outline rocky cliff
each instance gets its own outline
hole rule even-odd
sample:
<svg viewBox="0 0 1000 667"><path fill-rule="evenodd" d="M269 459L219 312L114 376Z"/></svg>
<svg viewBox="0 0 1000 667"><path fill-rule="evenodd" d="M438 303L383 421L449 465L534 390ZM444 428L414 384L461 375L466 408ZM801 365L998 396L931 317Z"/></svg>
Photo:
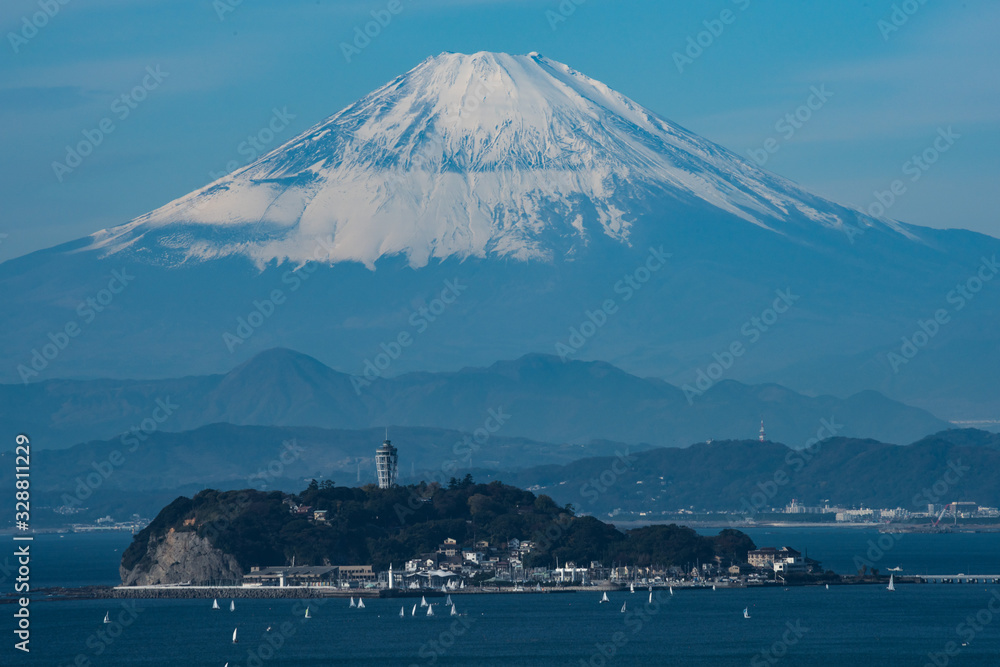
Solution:
<svg viewBox="0 0 1000 667"><path fill-rule="evenodd" d="M127 568L124 561L119 570L123 585L150 585L189 582L195 584L243 579L243 570L235 558L212 546L209 540L192 531L178 531L172 528L163 536L150 535L145 547L145 553L131 568Z"/></svg>

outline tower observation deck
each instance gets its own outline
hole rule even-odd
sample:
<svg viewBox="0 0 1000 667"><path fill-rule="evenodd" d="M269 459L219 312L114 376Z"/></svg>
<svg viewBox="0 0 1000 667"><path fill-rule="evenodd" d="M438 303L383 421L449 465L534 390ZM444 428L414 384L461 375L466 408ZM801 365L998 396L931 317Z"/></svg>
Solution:
<svg viewBox="0 0 1000 667"><path fill-rule="evenodd" d="M387 489L395 486L398 474L398 458L397 449L392 445L388 437L376 451L376 457L375 457L379 488L383 489Z"/></svg>

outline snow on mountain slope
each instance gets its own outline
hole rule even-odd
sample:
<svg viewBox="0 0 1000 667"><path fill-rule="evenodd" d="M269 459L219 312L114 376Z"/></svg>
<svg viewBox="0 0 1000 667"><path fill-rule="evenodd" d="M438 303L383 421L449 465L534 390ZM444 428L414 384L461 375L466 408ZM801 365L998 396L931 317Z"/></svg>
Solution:
<svg viewBox="0 0 1000 667"><path fill-rule="evenodd" d="M243 254L259 265L276 261L358 261L370 267L382 256L404 254L414 268L445 257L495 256L526 260L570 258L598 238L627 245L642 212L662 201L701 201L768 230L792 236L807 234L810 228L877 223L822 199L669 122L589 77L535 53L522 56L481 52L470 55L447 53L435 56L241 170L124 225L94 234L90 247L106 255L126 251L141 260L169 264Z"/></svg>

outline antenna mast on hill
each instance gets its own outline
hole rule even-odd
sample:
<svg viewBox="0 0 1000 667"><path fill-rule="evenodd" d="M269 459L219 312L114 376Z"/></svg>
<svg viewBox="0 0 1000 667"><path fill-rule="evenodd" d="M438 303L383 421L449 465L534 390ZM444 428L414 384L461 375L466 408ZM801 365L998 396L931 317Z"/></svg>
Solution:
<svg viewBox="0 0 1000 667"><path fill-rule="evenodd" d="M763 419L761 419L761 423L759 433L759 441L761 442L765 442L766 438L764 423Z"/></svg>

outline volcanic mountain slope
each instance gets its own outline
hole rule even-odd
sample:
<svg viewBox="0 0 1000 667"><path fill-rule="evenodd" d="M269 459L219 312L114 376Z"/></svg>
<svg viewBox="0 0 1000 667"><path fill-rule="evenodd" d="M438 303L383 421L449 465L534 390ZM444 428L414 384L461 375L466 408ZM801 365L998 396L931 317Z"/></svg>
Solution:
<svg viewBox="0 0 1000 667"><path fill-rule="evenodd" d="M712 380L775 381L801 391L847 395L870 388L954 418L992 416L1000 406L1000 354L994 329L1000 307L997 280L967 298L955 292L984 271L992 278L1000 240L960 230L939 231L872 218L828 202L671 123L593 79L540 55L442 54L423 63L243 169L120 227L0 264L0 287L8 300L0 344L4 380L32 382L59 377L159 377L224 371L258 352L278 345L301 350L344 372L359 375L385 347L407 340L382 374L451 369L540 352L585 359L604 359L628 371L690 385L736 342L744 351ZM942 308L949 320L900 363L891 358ZM780 290L793 305L777 318L767 312Z"/></svg>

